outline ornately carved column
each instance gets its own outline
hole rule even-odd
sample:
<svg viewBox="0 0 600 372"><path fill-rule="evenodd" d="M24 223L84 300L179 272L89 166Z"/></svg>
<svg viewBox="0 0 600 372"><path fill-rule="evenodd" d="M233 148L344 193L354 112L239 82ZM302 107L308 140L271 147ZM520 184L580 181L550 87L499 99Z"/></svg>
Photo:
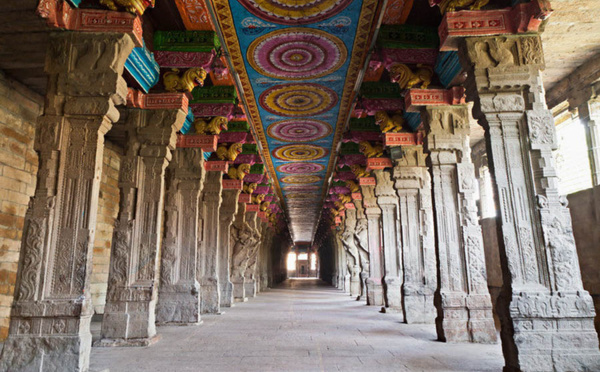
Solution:
<svg viewBox="0 0 600 372"><path fill-rule="evenodd" d="M49 77L44 114L38 121L34 147L39 156L39 167L35 194L31 199L25 220L14 301L11 311L9 336L4 345L0 366L0 370L84 371L88 369L91 344L90 321L93 310L90 295L90 275L105 134L120 117L115 105L125 104L127 88L122 76L125 61L134 46L130 36L117 33L64 32L54 34L50 40L45 70Z"/></svg>
<svg viewBox="0 0 600 372"><path fill-rule="evenodd" d="M366 300L366 281L369 276L369 271L370 263L369 259L368 236L368 222L366 217L362 200L353 200L356 210L357 222L355 232L355 241L357 245L360 259L361 273L360 272L361 284L361 292L360 299L367 301Z"/></svg>
<svg viewBox="0 0 600 372"><path fill-rule="evenodd" d="M199 226L200 198L205 176L203 154L202 149L192 148L177 148L173 154L173 159L167 168L165 208L165 223L162 250L160 283L156 317L159 324L200 324L200 284L197 279L196 270L198 263L198 252L201 235L201 226Z"/></svg>
<svg viewBox="0 0 600 372"><path fill-rule="evenodd" d="M438 249L439 283L436 304L438 315L436 321L439 340L449 341L465 341L487 343L496 341L496 332L493 319L491 301L488 289L482 233L478 220L476 202L474 194L476 182L473 165L471 161L469 140L471 115L471 107L466 105L453 106L427 106L422 112L424 125L427 132L425 147L429 153L432 167L435 216L436 220Z"/></svg>
<svg viewBox="0 0 600 372"><path fill-rule="evenodd" d="M355 241L356 213L356 209L347 209L346 211L345 228L341 236L341 241L346 250L348 260L349 280L349 292L352 297L356 298L360 297L361 282L360 275L360 259L358 251Z"/></svg>
<svg viewBox="0 0 600 372"><path fill-rule="evenodd" d="M403 279L402 264L402 248L398 241L400 237L398 229L398 198L393 187L393 183L390 179L390 173L383 170L375 170L374 173L377 180L377 185L375 188L375 193L377 197L377 202L382 211L381 220L382 224L383 276L383 283L385 307L381 310L388 312L398 312L402 311L402 297L401 288Z"/></svg>
<svg viewBox="0 0 600 372"><path fill-rule="evenodd" d="M113 235L110 270L108 279L107 298L102 325L102 339L98 344L102 346L127 345L147 346L156 335L155 322L155 312L158 290L159 251L164 201L164 182L165 170L171 158L176 143L176 133L181 127L185 119L186 113L183 109L172 109L148 110L130 109L125 123L127 134L126 152L122 159L119 178L120 196L120 209Z"/></svg>
<svg viewBox="0 0 600 372"><path fill-rule="evenodd" d="M202 205L202 219L204 224L203 231L203 238L200 258L201 262L199 273L201 288L201 312L216 314L220 312L220 305L219 266L219 252L220 244L219 240L220 236L219 231L220 224L219 217L219 211L222 201L222 173L219 171L208 171L204 187Z"/></svg>
<svg viewBox="0 0 600 372"><path fill-rule="evenodd" d="M246 267L244 274L244 279L245 295L248 297L256 297L256 287L255 270L257 261L258 249L260 245L260 221L257 216L257 212L246 212L246 222L250 225L252 237L248 251L248 257Z"/></svg>
<svg viewBox="0 0 600 372"><path fill-rule="evenodd" d="M369 276L366 281L367 291L367 305L374 306L384 306L384 301L382 279L383 275L381 237L380 231L381 227L381 210L377 204L377 199L375 195L375 186L361 186L363 197L363 202L367 221L369 256Z"/></svg>
<svg viewBox="0 0 600 372"><path fill-rule="evenodd" d="M219 236L219 283L221 291L221 300L220 298L221 307L231 307L233 303L233 285L230 278L231 252L231 233L230 228L238 208L238 200L241 190L223 190L221 208L219 212L220 225Z"/></svg>
<svg viewBox="0 0 600 372"><path fill-rule="evenodd" d="M246 211L246 204L240 203L238 207L238 210L230 230L230 243L232 252L231 267L231 279L233 286L233 297L236 302L244 302L248 300L245 293L244 278L248 257L248 252L250 240L251 239L250 228L245 219Z"/></svg>
<svg viewBox="0 0 600 372"><path fill-rule="evenodd" d="M394 171L395 186L399 199L400 227L399 233L401 238L403 259L404 275L402 286L402 294L404 319L406 323L434 323L436 315L433 298L437 285L437 276L434 228L431 187L431 180L422 146L402 146L403 156L395 161L396 165Z"/></svg>
<svg viewBox="0 0 600 372"><path fill-rule="evenodd" d="M502 325L502 341L507 371L537 371L544 370L563 371L586 370L600 370L600 355L597 336L593 322L595 312L591 297L583 288L569 211L566 198L558 194L557 179L552 152L557 146L553 116L546 106L541 74L544 64L541 40L538 35L500 37L470 38L463 40L461 56L469 74L467 83L469 98L474 100L477 117L486 130L490 162L495 182L497 204L499 208L500 236L504 284L502 293L498 301L498 310Z"/></svg>

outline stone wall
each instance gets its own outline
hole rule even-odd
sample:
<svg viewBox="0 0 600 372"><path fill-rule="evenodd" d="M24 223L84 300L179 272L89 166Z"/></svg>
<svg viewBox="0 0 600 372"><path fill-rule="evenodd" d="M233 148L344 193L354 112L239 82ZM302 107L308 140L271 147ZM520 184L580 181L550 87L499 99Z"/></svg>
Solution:
<svg viewBox="0 0 600 372"><path fill-rule="evenodd" d="M106 140L103 159L102 179L100 187L100 192L94 248L93 259L93 268L91 278L91 293L95 314L104 314L104 307L106 300L106 296L110 259L110 254L113 230L119 209L119 203L120 195L118 185L118 180L121 158L123 151L120 147Z"/></svg>
<svg viewBox="0 0 600 372"><path fill-rule="evenodd" d="M37 155L33 149L33 145L36 121L42 110L43 98L20 84L9 79L0 71L0 340L4 340L8 333L9 315L12 302L17 271L21 237L24 219L30 197L34 194L36 180L35 176L38 165Z"/></svg>

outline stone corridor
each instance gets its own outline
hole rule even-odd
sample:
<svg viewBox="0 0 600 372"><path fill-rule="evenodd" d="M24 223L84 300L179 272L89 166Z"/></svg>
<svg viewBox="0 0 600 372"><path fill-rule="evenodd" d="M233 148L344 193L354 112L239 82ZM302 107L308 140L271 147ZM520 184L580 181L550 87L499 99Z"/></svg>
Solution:
<svg viewBox="0 0 600 372"><path fill-rule="evenodd" d="M444 343L436 341L435 325L403 325L401 314L381 314L359 301L354 301L342 292L320 281L308 279L288 279L280 285L226 311L223 315L203 315L203 325L191 327L160 327L162 340L153 346L141 348L92 348L90 369L94 372L105 371L115 372L152 371L210 371L214 372L237 371L477 371L500 371L504 365L500 343L493 345ZM99 324L92 324L94 339L99 336Z"/></svg>

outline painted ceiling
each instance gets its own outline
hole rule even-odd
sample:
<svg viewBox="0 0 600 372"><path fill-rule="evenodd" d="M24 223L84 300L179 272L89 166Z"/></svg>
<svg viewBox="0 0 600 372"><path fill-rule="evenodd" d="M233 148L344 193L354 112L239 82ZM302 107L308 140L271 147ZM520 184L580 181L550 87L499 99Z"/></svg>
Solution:
<svg viewBox="0 0 600 372"><path fill-rule="evenodd" d="M378 8L378 0L231 0L212 2L234 70L239 76L247 110L276 190L284 202L292 239L299 242L312 242L329 179L333 170L337 147L349 115L354 97L354 89L359 73L363 68Z"/></svg>

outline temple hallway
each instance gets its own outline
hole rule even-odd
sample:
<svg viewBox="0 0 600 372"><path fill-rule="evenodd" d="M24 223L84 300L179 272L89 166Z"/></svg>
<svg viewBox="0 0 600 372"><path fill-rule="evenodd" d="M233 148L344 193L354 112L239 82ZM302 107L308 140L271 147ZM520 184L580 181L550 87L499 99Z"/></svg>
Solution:
<svg viewBox="0 0 600 372"><path fill-rule="evenodd" d="M160 327L157 332L163 337L157 344L146 348L92 348L90 371L163 371L404 371L501 371L504 364L500 345L448 344L435 341L435 325L409 325L401 323L401 314L381 314L374 308L352 300L342 292L317 280L295 279L288 280L275 289L270 289L245 303L238 304L221 315L203 316L203 325L195 327ZM95 336L99 330L99 324L94 324Z"/></svg>

